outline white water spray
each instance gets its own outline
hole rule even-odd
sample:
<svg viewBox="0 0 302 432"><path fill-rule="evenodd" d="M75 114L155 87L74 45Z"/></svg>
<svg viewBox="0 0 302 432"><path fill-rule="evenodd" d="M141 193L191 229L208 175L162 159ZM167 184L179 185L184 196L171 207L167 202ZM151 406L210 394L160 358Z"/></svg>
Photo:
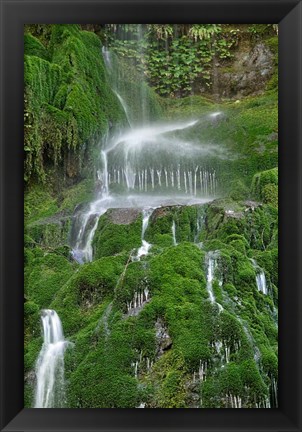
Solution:
<svg viewBox="0 0 302 432"><path fill-rule="evenodd" d="M269 294L268 293L267 285L266 280L265 274L262 268L257 264L256 260L252 259L251 260L251 261L256 272L256 280L257 290L265 295Z"/></svg>
<svg viewBox="0 0 302 432"><path fill-rule="evenodd" d="M173 245L176 246L177 246L176 235L176 227L174 219L173 221L171 230L172 230Z"/></svg>
<svg viewBox="0 0 302 432"><path fill-rule="evenodd" d="M213 284L215 269L217 265L217 252L209 251L206 256L207 272L207 285L206 285L210 300L212 304L217 304L219 311L219 313L223 311L223 307L220 303L216 302L215 296L213 290Z"/></svg>
<svg viewBox="0 0 302 432"><path fill-rule="evenodd" d="M137 253L136 258L138 261L143 256L147 256L152 245L149 243L144 239L145 233L149 223L149 220L154 210L154 208L145 208L144 210L143 208L143 213L142 232L142 236L141 234L142 241L142 245L139 249Z"/></svg>
<svg viewBox="0 0 302 432"><path fill-rule="evenodd" d="M36 363L36 374L37 382L36 387L34 408L58 408L64 406L65 398L64 363L64 355L66 348L71 344L64 339L64 336L61 322L56 312L48 309L42 311L42 321L44 342Z"/></svg>

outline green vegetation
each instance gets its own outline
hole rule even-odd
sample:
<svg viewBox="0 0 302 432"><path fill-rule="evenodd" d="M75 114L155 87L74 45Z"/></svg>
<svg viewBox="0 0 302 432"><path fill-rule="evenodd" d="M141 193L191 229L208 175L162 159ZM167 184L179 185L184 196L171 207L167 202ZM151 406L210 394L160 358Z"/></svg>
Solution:
<svg viewBox="0 0 302 432"><path fill-rule="evenodd" d="M275 29L269 25L244 26L239 26L212 24L174 25L166 24L162 25L158 24L140 25L118 24L120 25L108 25L107 42L112 49L120 56L128 60L143 74L147 77L150 85L162 96L185 96L192 93L197 86L201 84L208 88L212 87L214 78L212 69L213 63L226 62L234 56L234 52L239 39L244 38L247 31L257 36L261 31L261 37L270 41L274 40Z"/></svg>
<svg viewBox="0 0 302 432"><path fill-rule="evenodd" d="M124 121L124 115L116 96L105 79L105 70L103 60L100 54L100 42L97 36L90 32L82 31L78 25L52 25L48 43L44 46L40 41L30 34L26 35L25 46L25 112L24 116L25 124L25 178L28 182L32 177L43 182L47 181L47 165L58 167L61 160L65 160L65 170L64 174L73 179L83 175L83 170L89 168L94 148L109 128L109 121L116 123ZM85 159L85 168L82 167Z"/></svg>
<svg viewBox="0 0 302 432"><path fill-rule="evenodd" d="M278 122L276 73L277 61L277 37L274 25L166 25L156 24L143 26L123 25L25 25L25 89L24 138L25 160L24 321L25 407L32 407L35 382L35 364L43 342L40 326L41 309L54 309L61 319L65 338L71 342L65 353L66 405L71 408L136 408L142 404L147 408L253 408L266 406L278 379ZM181 119L198 119L194 126L168 135L195 145L193 164L216 175L218 185L217 198L202 204L179 205L172 195L170 205L155 208L143 237L151 246L148 254L137 258L137 252L142 244L142 209L109 209L97 220L93 214L87 225L97 223L92 243L93 261L81 264L73 260L70 247L76 213L80 214L104 187L99 155L107 136L114 136L127 124L147 126L150 120L177 121ZM273 57L271 74L267 78L262 92L257 89L247 97L228 100L222 93L217 103L214 88L215 69L236 75L235 60L263 42ZM127 193L125 184L111 183L109 187L110 197L122 196ZM101 51L105 44L115 52L106 68ZM259 275L266 280L267 295L259 290ZM125 114L116 91L131 110ZM169 167L169 160L162 158L160 168ZM120 170L118 154L113 166ZM175 227L175 244L173 240L172 223ZM162 193L155 186L154 195Z"/></svg>

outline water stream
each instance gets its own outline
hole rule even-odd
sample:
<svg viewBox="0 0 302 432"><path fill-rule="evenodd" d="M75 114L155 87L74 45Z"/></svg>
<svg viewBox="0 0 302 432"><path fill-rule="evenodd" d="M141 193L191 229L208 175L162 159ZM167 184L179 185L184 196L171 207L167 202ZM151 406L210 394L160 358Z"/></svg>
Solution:
<svg viewBox="0 0 302 432"><path fill-rule="evenodd" d="M176 236L176 227L174 219L173 221L171 230L172 230L173 245L175 246L177 245Z"/></svg>
<svg viewBox="0 0 302 432"><path fill-rule="evenodd" d="M263 269L257 264L256 260L252 259L251 260L251 261L256 272L256 280L257 290L265 295L269 294L268 293L267 284L265 274Z"/></svg>
<svg viewBox="0 0 302 432"><path fill-rule="evenodd" d="M207 276L207 283L206 287L209 294L209 298L212 304L216 304L218 306L219 312L219 313L223 311L223 308L221 304L216 301L213 289L213 284L215 269L217 265L217 261L218 255L217 251L211 251L206 254Z"/></svg>
<svg viewBox="0 0 302 432"><path fill-rule="evenodd" d="M142 243L141 247L138 250L137 254L135 258L136 260L140 260L141 257L144 256L148 255L149 249L150 249L152 245L145 240L144 238L149 222L149 220L154 210L154 208L144 208L142 214L143 212L142 231L142 236L141 234Z"/></svg>
<svg viewBox="0 0 302 432"><path fill-rule="evenodd" d="M36 377L37 381L36 386L34 408L55 408L64 407L65 397L64 361L64 355L66 348L72 344L65 340L61 320L54 310L46 309L42 311L41 321L42 320L44 342L36 363Z"/></svg>

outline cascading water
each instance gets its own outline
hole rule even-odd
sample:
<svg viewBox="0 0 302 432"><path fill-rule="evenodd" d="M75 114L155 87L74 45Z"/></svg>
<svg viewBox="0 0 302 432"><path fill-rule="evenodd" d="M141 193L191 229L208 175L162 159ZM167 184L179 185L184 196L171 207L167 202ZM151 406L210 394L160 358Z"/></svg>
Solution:
<svg viewBox="0 0 302 432"><path fill-rule="evenodd" d="M207 274L207 285L206 285L210 300L212 304L217 304L220 313L223 309L222 305L217 302L216 301L215 296L213 290L213 284L215 269L217 265L217 252L209 251L206 256Z"/></svg>
<svg viewBox="0 0 302 432"><path fill-rule="evenodd" d="M176 227L174 219L172 225L171 231L172 229L172 233L173 245L175 246L177 245L176 236Z"/></svg>
<svg viewBox="0 0 302 432"><path fill-rule="evenodd" d="M269 294L268 293L267 285L266 280L265 274L262 268L257 264L256 260L252 259L251 260L251 261L256 272L256 280L257 290L265 295Z"/></svg>
<svg viewBox="0 0 302 432"><path fill-rule="evenodd" d="M75 211L71 238L72 256L81 264L92 260L93 254L92 242L98 223L99 217L105 213L109 208L132 207L156 207L169 204L201 204L209 201L217 195L218 183L215 169L207 167L203 161L205 157L217 155L217 148L187 140L179 135L200 123L203 119L192 119L184 121L147 124L145 120L134 127L131 121L130 109L119 91L120 82L119 75L114 69L116 65L107 49L102 47L102 52L111 80L112 89L120 103L130 126L115 132L110 132L101 143L100 160L101 167L97 170L99 191L97 198L89 205L86 211L81 210ZM150 246L143 238L142 245L139 252L139 257L148 253ZM141 91L141 97L147 99L146 91ZM118 187L119 194L110 192ZM147 103L145 99L142 103L147 111ZM173 244L177 243L173 236Z"/></svg>
<svg viewBox="0 0 302 432"><path fill-rule="evenodd" d="M64 364L64 354L66 349L71 343L65 340L60 319L56 312L52 310L47 309L42 311L42 321L44 342L36 363L36 376L37 382L36 387L34 408L55 408L64 407L65 397Z"/></svg>
<svg viewBox="0 0 302 432"><path fill-rule="evenodd" d="M141 240L142 238L142 245L138 250L137 254L135 258L136 260L140 260L141 257L147 255L152 245L145 240L144 237L146 231L149 223L149 220L154 210L154 208L144 208L143 211L142 231Z"/></svg>

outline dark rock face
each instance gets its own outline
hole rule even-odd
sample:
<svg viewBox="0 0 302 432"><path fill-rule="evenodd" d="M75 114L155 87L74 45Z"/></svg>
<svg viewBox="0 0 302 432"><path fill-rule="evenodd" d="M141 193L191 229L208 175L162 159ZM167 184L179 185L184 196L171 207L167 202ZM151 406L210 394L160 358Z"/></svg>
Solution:
<svg viewBox="0 0 302 432"><path fill-rule="evenodd" d="M217 68L217 90L219 95L223 98L241 98L253 94L257 94L263 91L268 80L272 75L274 66L273 53L263 43L259 43L249 51L243 51L239 50L236 55L234 61L227 71L222 68Z"/></svg>
<svg viewBox="0 0 302 432"><path fill-rule="evenodd" d="M163 321L159 318L158 318L155 324L156 333L157 347L157 352L156 354L157 358L161 357L164 353L166 351L172 347L172 340L169 334L168 335L168 330Z"/></svg>
<svg viewBox="0 0 302 432"><path fill-rule="evenodd" d="M36 382L36 374L34 370L30 370L30 371L26 373L24 379L26 384L30 385L33 388L35 386Z"/></svg>

